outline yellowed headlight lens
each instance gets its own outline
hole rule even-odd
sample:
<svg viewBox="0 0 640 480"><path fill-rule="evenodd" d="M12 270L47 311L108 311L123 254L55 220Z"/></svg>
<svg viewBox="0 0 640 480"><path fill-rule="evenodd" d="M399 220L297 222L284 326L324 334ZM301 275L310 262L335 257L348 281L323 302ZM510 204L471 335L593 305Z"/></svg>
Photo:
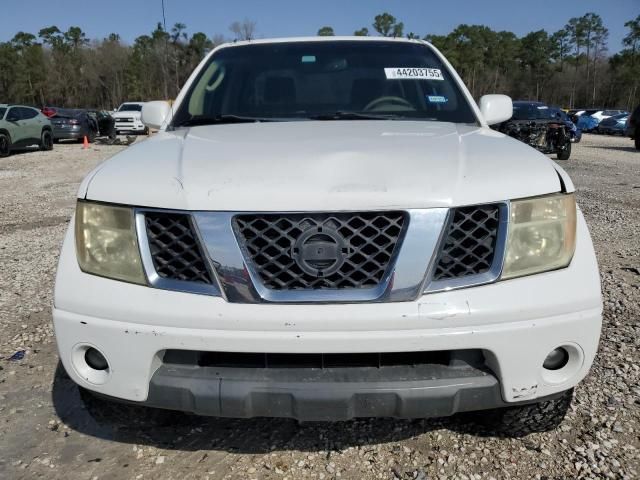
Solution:
<svg viewBox="0 0 640 480"><path fill-rule="evenodd" d="M141 262L136 233L133 210L129 208L111 206L86 202L78 202L76 211L75 226L76 248L78 261L82 271L119 280L145 285L146 281Z"/></svg>
<svg viewBox="0 0 640 480"><path fill-rule="evenodd" d="M502 277L504 279L527 275L566 267L570 262L575 251L576 235L576 206L574 194L556 194L548 196L522 200L511 201L507 242Z"/></svg>

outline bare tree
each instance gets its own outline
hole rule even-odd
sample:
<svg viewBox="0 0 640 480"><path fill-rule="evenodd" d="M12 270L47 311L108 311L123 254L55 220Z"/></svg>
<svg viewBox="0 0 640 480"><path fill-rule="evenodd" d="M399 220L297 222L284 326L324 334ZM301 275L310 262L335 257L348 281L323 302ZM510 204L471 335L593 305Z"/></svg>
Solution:
<svg viewBox="0 0 640 480"><path fill-rule="evenodd" d="M607 28L601 24L594 31L592 39L593 41L593 75L592 106L595 106L596 100L597 82L596 78L597 76L597 64L603 54L606 50L606 43L609 33Z"/></svg>
<svg viewBox="0 0 640 480"><path fill-rule="evenodd" d="M235 21L230 25L229 30L236 36L236 40L249 40L253 39L255 34L256 28L256 22L246 18L241 22Z"/></svg>
<svg viewBox="0 0 640 480"><path fill-rule="evenodd" d="M211 39L212 41L212 46L215 47L220 45L226 42L225 37L221 34L214 34Z"/></svg>
<svg viewBox="0 0 640 480"><path fill-rule="evenodd" d="M569 52L571 36L570 32L563 28L553 34L550 38L552 46L552 58L555 60L560 62L560 66L559 70L560 72L564 71L564 63L567 56Z"/></svg>
<svg viewBox="0 0 640 480"><path fill-rule="evenodd" d="M586 77L585 90L588 92L590 75L590 66L591 52L594 52L593 68L595 69L596 65L596 60L598 53L599 44L602 43L603 30L605 30L602 19L599 15L590 12L580 17L580 22L582 23L584 32L584 42L586 49ZM595 76L595 71L593 73Z"/></svg>
<svg viewBox="0 0 640 480"><path fill-rule="evenodd" d="M575 46L574 70L574 74L571 95L569 106L574 107L576 100L576 93L578 72L581 49L585 43L585 32L584 23L581 18L574 17L570 19L565 28L570 33L570 42Z"/></svg>

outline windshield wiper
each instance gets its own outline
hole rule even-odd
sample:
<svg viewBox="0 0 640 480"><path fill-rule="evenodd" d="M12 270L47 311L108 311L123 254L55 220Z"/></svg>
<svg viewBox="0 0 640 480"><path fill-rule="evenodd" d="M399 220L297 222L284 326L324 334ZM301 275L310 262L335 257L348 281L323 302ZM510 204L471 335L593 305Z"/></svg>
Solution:
<svg viewBox="0 0 640 480"><path fill-rule="evenodd" d="M195 116L176 125L176 127L193 126L239 123L249 123L273 121L271 119L255 117L247 117L230 114L219 114L221 115L209 116Z"/></svg>
<svg viewBox="0 0 640 480"><path fill-rule="evenodd" d="M346 111L337 111L333 113L322 114L306 117L313 120L386 120L398 118L398 116L389 114L389 115L372 114L352 112Z"/></svg>

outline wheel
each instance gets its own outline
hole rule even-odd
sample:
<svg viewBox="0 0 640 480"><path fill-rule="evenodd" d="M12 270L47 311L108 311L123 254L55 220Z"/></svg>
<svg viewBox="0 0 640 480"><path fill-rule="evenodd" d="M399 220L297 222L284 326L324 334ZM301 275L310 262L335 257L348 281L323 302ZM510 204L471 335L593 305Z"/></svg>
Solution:
<svg viewBox="0 0 640 480"><path fill-rule="evenodd" d="M147 127L145 127L143 131L143 135L149 135L149 128Z"/></svg>
<svg viewBox="0 0 640 480"><path fill-rule="evenodd" d="M567 142L562 148L557 151L557 159L562 160L567 160L570 158L571 152L571 142Z"/></svg>
<svg viewBox="0 0 640 480"><path fill-rule="evenodd" d="M89 144L94 142L97 135L97 134L96 130L92 129L89 129L88 136L87 136Z"/></svg>
<svg viewBox="0 0 640 480"><path fill-rule="evenodd" d="M560 397L542 402L513 407L508 407L484 411L473 412L471 420L487 433L494 433L511 437L523 437L532 433L538 433L550 431L558 427L564 419L573 399L573 388L562 393Z"/></svg>
<svg viewBox="0 0 640 480"><path fill-rule="evenodd" d="M10 138L7 134L3 133L0 133L0 157L5 157L9 156L11 148L11 143Z"/></svg>
<svg viewBox="0 0 640 480"><path fill-rule="evenodd" d="M53 149L53 137L51 131L47 130L43 130L41 135L41 139L39 147L40 147L40 150L44 151L48 151Z"/></svg>

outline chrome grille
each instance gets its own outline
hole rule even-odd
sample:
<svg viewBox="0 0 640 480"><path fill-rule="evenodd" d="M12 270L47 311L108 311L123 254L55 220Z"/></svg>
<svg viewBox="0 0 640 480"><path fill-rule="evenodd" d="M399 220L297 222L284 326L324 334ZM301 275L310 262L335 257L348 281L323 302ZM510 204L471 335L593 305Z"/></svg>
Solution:
<svg viewBox="0 0 640 480"><path fill-rule="evenodd" d="M499 223L499 205L482 205L480 206L462 207L454 209L447 231L444 243L439 255L433 279L440 280L457 278L484 273L490 270L494 259Z"/></svg>
<svg viewBox="0 0 640 480"><path fill-rule="evenodd" d="M205 264L204 257L196 236L191 220L190 215L164 212L145 212L145 224L152 261L157 274L162 278L211 284L211 276Z"/></svg>
<svg viewBox="0 0 640 480"><path fill-rule="evenodd" d="M356 213L281 214L261 214L239 215L234 218L234 229L247 260L256 272L267 289L276 290L357 289L377 287L391 267L407 223L405 212L362 212ZM333 249L337 261L312 257L308 262L302 252L309 250L304 243L310 237L321 248Z"/></svg>

